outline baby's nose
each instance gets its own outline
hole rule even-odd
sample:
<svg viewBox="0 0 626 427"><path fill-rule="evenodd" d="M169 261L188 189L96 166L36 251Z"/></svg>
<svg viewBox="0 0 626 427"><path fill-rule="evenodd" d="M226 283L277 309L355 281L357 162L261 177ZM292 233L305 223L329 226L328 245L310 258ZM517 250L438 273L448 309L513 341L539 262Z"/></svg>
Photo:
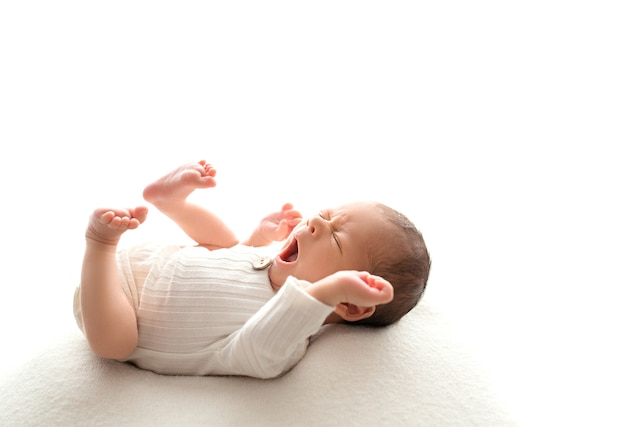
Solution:
<svg viewBox="0 0 626 427"><path fill-rule="evenodd" d="M315 235L320 231L321 223L321 219L317 217L313 217L313 218L307 220L306 224L310 233L314 235Z"/></svg>

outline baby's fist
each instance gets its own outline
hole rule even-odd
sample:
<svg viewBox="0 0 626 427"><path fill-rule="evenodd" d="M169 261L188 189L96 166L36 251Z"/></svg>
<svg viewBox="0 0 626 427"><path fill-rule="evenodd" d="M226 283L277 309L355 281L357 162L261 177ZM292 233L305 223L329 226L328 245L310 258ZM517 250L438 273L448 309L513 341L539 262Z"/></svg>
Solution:
<svg viewBox="0 0 626 427"><path fill-rule="evenodd" d="M340 302L348 302L356 305L365 306L372 306L387 303L393 300L393 286L386 280L381 277L373 275L364 271L346 271L347 276L351 279L345 281L344 291L346 300Z"/></svg>
<svg viewBox="0 0 626 427"><path fill-rule="evenodd" d="M348 303L359 306L369 307L390 302L393 298L393 287L389 282L382 278L363 271L339 271L324 278L314 283L309 289L309 293L320 301L332 306L343 303Z"/></svg>

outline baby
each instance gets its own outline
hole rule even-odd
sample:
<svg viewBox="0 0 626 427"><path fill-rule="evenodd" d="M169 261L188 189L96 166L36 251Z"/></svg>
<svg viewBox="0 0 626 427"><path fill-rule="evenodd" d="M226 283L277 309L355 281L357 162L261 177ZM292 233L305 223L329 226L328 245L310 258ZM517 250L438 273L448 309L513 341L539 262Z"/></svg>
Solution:
<svg viewBox="0 0 626 427"><path fill-rule="evenodd" d="M141 368L164 374L183 375L242 375L270 379L287 372L303 357L311 337L325 324L344 322L377 326L388 325L398 320L415 306L424 292L430 269L430 258L421 234L405 216L386 206L375 202L359 202L321 211L318 215L305 220L289 203L281 211L266 216L246 241L240 243L231 229L214 213L189 201L188 196L196 189L214 187L216 170L204 160L181 166L144 188L144 199L171 218L198 246L144 244L121 250L116 246L125 230L137 228L147 218L148 208L143 206L127 209L95 209L88 223L80 286L75 293L74 306L76 319L93 352L100 357L130 362ZM270 243L284 240L284 245L278 254L272 253Z"/></svg>

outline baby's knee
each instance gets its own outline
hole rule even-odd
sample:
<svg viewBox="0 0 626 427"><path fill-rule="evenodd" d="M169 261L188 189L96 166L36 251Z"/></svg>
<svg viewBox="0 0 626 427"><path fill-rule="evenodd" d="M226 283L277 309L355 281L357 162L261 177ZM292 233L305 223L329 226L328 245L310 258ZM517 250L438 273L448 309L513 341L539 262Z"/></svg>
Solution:
<svg viewBox="0 0 626 427"><path fill-rule="evenodd" d="M117 335L113 336L88 336L87 338L92 352L97 356L101 358L119 360L125 359L133 353L137 345L138 340L136 334L129 333L124 336Z"/></svg>

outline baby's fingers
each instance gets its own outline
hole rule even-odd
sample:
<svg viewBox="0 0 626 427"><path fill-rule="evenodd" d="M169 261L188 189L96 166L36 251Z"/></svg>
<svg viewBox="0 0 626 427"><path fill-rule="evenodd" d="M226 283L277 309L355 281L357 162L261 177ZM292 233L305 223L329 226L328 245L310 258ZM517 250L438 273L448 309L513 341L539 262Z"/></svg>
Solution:
<svg viewBox="0 0 626 427"><path fill-rule="evenodd" d="M288 219L287 222L290 228L293 228L299 224L302 220L302 218L290 218L292 219Z"/></svg>
<svg viewBox="0 0 626 427"><path fill-rule="evenodd" d="M281 220L278 224L276 230L276 237L280 239L289 232L289 228L288 221L286 220Z"/></svg>
<svg viewBox="0 0 626 427"><path fill-rule="evenodd" d="M302 218L302 214L298 211L294 209L293 210L293 205L290 203L285 203L282 207L281 212L284 218L295 219L297 218L300 219Z"/></svg>
<svg viewBox="0 0 626 427"><path fill-rule="evenodd" d="M393 286L386 280L381 277L369 274L366 273L366 276L361 278L368 284L371 289L378 291L381 302L379 303L385 303L389 302L393 300L394 294Z"/></svg>

